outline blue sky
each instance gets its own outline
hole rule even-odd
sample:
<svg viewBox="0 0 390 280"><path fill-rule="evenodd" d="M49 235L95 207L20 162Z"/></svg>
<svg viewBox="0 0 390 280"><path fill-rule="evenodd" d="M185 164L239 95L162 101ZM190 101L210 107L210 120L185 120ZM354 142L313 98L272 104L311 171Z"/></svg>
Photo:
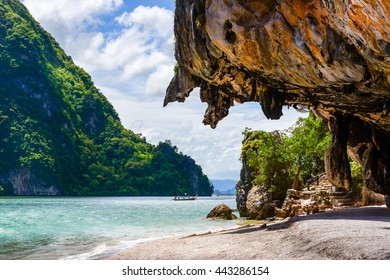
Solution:
<svg viewBox="0 0 390 280"><path fill-rule="evenodd" d="M175 7L175 0L162 0L158 1L154 0L135 0L131 1L127 0L128 1L124 1L122 9L122 11L129 11L135 9L136 7L141 5L146 6L156 6L163 7L169 9L173 11Z"/></svg>
<svg viewBox="0 0 390 280"><path fill-rule="evenodd" d="M299 115L292 109L285 109L283 118L278 121L267 121L262 112L258 103L237 104L230 110L230 114L214 130L202 124L203 116L207 106L199 101L199 93L196 89L184 104L174 103L162 108L166 88L173 76L173 68L175 64L174 54L173 21L175 0L150 1L110 0L21 0L45 29L52 34L66 52L71 55L76 64L85 69L92 77L95 84L115 107L125 127L144 135L148 142L155 144L168 138L184 153L195 159L210 179L238 179L241 165L239 161L242 137L241 132L247 127L269 131L286 128L294 123Z"/></svg>

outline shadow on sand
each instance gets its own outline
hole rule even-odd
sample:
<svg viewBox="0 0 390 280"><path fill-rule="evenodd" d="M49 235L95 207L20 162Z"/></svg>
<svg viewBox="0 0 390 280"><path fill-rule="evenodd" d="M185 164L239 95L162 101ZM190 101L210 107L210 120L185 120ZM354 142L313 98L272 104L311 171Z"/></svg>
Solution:
<svg viewBox="0 0 390 280"><path fill-rule="evenodd" d="M305 216L296 216L283 221L268 225L264 224L258 226L240 229L224 233L225 234L241 234L253 232L263 230L271 231L273 230L286 229L292 226L294 223L307 221L310 220L356 220L369 221L390 222L390 209L383 206L380 207L376 206L370 207L352 208L337 210L326 212ZM390 229L389 227L384 229Z"/></svg>

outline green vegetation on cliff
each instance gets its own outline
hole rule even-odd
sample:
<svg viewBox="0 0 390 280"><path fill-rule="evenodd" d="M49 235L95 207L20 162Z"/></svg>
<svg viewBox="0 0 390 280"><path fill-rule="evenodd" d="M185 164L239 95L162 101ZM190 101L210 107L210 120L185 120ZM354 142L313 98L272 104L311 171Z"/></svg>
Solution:
<svg viewBox="0 0 390 280"><path fill-rule="evenodd" d="M67 56L57 43L31 16L26 8L18 0L2 0L0 4L0 188L1 194L9 195L13 194L30 195L42 194L83 195L167 195L188 194L211 195L213 187L198 165L189 157L182 154L168 141L159 143L157 146L147 143L145 139L124 128L114 108L94 85L90 77L85 71L74 64L71 57Z"/></svg>
<svg viewBox="0 0 390 280"><path fill-rule="evenodd" d="M243 132L244 137L242 151L242 159L244 163L249 169L249 174L253 184L263 185L269 187L274 194L274 199L279 199L283 200L287 189L291 188L294 181L294 177L298 177L301 182L305 182L309 179L325 170L324 163L324 154L331 141L331 136L327 131L325 126L312 113L306 118L300 118L293 127L286 131L278 132L251 131L248 129Z"/></svg>
<svg viewBox="0 0 390 280"><path fill-rule="evenodd" d="M325 172L324 155L331 142L331 135L323 123L311 113L307 118L299 118L293 126L287 130L279 132L252 131L247 128L243 133L244 137L241 158L248 174L250 183L254 185L260 185L267 186L274 195L274 199L283 200L286 194L286 190L293 187L295 183L298 188L319 174ZM350 159L352 174L352 187L359 193L363 186L362 175L362 168L355 162Z"/></svg>

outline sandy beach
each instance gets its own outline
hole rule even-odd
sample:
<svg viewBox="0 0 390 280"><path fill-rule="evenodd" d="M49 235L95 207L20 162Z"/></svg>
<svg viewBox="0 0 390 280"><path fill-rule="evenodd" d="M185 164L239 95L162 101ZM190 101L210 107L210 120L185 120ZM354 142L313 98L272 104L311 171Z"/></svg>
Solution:
<svg viewBox="0 0 390 280"><path fill-rule="evenodd" d="M363 259L377 259L386 260L390 259L390 209L383 207L368 207L344 209L302 217L295 217L271 224L253 226L219 232L164 239L154 241L138 245L120 254L113 257L113 259L130 260L142 259L149 260L204 260L213 259L222 260L227 259L231 260L278 259L286 260L295 259L305 260L338 259L348 260Z"/></svg>

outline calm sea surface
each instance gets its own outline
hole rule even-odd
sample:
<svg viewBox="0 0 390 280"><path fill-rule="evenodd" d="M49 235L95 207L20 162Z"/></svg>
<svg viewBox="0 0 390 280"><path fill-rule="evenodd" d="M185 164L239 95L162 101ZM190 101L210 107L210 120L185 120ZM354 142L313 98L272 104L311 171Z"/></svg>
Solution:
<svg viewBox="0 0 390 280"><path fill-rule="evenodd" d="M194 201L172 201L170 197L84 197L80 198L68 197L0 197L0 259L39 259L43 260L56 259L91 259L106 258L138 243L169 236L176 236L217 230L237 226L239 221L224 221L206 220L206 216L211 209L220 203L224 203L233 209L236 209L235 196L226 196L224 197L201 197Z"/></svg>

